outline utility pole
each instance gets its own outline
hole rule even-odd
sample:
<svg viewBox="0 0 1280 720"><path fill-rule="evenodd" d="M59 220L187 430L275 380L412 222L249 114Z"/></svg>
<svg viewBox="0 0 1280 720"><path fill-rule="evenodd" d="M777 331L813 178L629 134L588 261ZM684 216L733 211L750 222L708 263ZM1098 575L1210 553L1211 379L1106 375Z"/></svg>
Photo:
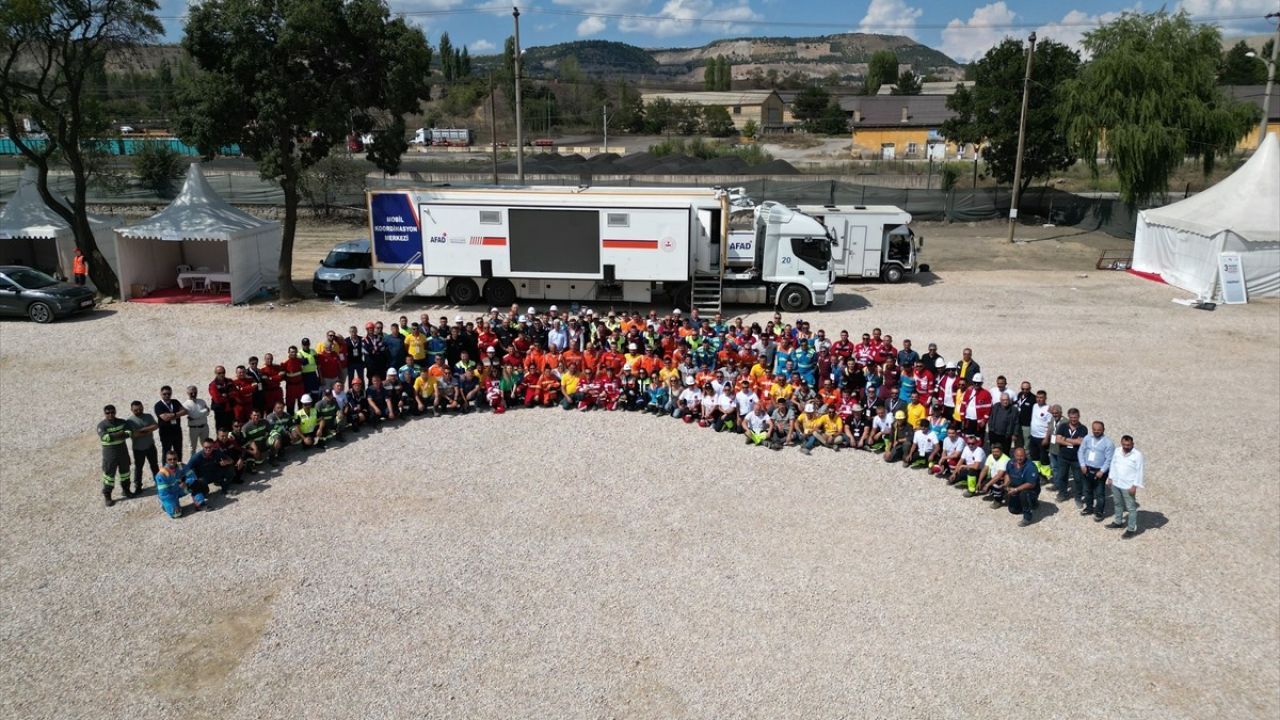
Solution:
<svg viewBox="0 0 1280 720"><path fill-rule="evenodd" d="M498 149L496 138L496 125L495 94L492 69L490 69L488 74L490 95L489 109L491 129L491 147L493 171L493 183L496 187L499 183L498 164Z"/></svg>
<svg viewBox="0 0 1280 720"><path fill-rule="evenodd" d="M1260 148L1266 136L1268 123L1268 116L1270 112L1270 101L1273 89L1278 55L1280 51L1280 13L1274 12L1266 15L1266 20L1277 20L1277 28L1274 35L1272 52L1268 64L1268 79L1265 89L1262 118L1260 122L1258 144Z"/></svg>
<svg viewBox="0 0 1280 720"><path fill-rule="evenodd" d="M601 152L606 154L608 151L608 132L607 128L608 122L607 104L602 106L603 118L602 126L603 130L603 146Z"/></svg>
<svg viewBox="0 0 1280 720"><path fill-rule="evenodd" d="M1036 35L1033 31L1029 37L1029 43L1023 89L1016 159L1008 227L1008 242L1013 243L1019 205L1027 118L1033 58L1036 39Z"/></svg>
<svg viewBox="0 0 1280 720"><path fill-rule="evenodd" d="M524 139L522 117L522 109L521 88L522 84L521 53L519 26L519 19L520 13L518 7L513 7L514 29L514 44L515 104L518 183L521 185L525 185L524 158Z"/></svg>

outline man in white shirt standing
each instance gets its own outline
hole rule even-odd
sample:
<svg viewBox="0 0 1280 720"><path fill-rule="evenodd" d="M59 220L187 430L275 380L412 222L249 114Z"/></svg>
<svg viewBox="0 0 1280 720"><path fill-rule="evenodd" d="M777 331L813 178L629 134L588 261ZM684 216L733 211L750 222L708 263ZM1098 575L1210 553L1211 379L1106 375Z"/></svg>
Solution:
<svg viewBox="0 0 1280 720"><path fill-rule="evenodd" d="M198 391L197 387L193 385L187 388L188 399L181 404L186 412L188 420L188 429L189 439L193 448L199 449L204 438L209 437L208 418L211 411L209 405L204 399L197 397Z"/></svg>
<svg viewBox="0 0 1280 720"><path fill-rule="evenodd" d="M1111 528L1126 528L1121 538L1128 539L1137 535L1137 509L1139 505L1136 498L1137 489L1144 487L1144 455L1134 447L1134 442L1132 436L1124 435L1121 439L1121 451L1113 456L1111 463L1107 484L1111 489L1114 511L1113 522L1107 526ZM1125 512L1128 512L1127 525L1124 521Z"/></svg>

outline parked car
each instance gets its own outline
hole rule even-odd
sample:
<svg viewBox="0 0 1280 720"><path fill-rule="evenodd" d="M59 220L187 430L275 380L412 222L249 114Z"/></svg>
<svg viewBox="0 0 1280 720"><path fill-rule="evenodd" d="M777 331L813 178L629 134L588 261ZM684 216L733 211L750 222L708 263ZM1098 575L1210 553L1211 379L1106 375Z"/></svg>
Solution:
<svg viewBox="0 0 1280 720"><path fill-rule="evenodd" d="M313 289L317 296L325 297L333 295L359 298L374 285L370 242L363 239L340 243L331 250L315 272L313 279Z"/></svg>
<svg viewBox="0 0 1280 720"><path fill-rule="evenodd" d="M12 316L26 317L38 323L48 323L59 317L64 317L78 312L90 310L95 306L94 293L91 289L62 282L42 272L25 266L13 265L0 266L0 314Z"/></svg>

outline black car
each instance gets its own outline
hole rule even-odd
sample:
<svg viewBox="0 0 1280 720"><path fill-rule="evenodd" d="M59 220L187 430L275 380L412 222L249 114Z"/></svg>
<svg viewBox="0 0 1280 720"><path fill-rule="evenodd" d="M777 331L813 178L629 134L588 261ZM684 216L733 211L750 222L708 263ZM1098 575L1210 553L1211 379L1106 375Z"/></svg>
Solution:
<svg viewBox="0 0 1280 720"><path fill-rule="evenodd" d="M44 273L25 266L7 265L0 267L0 314L11 316L25 316L38 323L52 322L55 318L93 309L95 304L94 292L88 288L61 282Z"/></svg>

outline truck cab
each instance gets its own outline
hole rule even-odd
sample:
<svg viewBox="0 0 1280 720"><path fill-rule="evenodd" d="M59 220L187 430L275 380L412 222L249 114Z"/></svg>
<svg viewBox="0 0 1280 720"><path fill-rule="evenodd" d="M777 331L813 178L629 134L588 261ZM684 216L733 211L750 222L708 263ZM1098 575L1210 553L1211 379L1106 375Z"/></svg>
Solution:
<svg viewBox="0 0 1280 720"><path fill-rule="evenodd" d="M894 206L876 206L800 205L800 210L816 219L829 229L836 245L832 256L836 277L863 278L879 278L886 282L897 283L919 270L928 270L927 266L919 263L924 241L910 226L912 218L910 214Z"/></svg>
<svg viewBox="0 0 1280 720"><path fill-rule="evenodd" d="M726 253L727 279L756 274L772 295L765 300L790 312L800 312L810 307L827 305L834 300L832 258L832 240L826 228L814 218L775 202L766 202L751 209L754 231L734 230L742 225L743 210L730 215L729 246Z"/></svg>

